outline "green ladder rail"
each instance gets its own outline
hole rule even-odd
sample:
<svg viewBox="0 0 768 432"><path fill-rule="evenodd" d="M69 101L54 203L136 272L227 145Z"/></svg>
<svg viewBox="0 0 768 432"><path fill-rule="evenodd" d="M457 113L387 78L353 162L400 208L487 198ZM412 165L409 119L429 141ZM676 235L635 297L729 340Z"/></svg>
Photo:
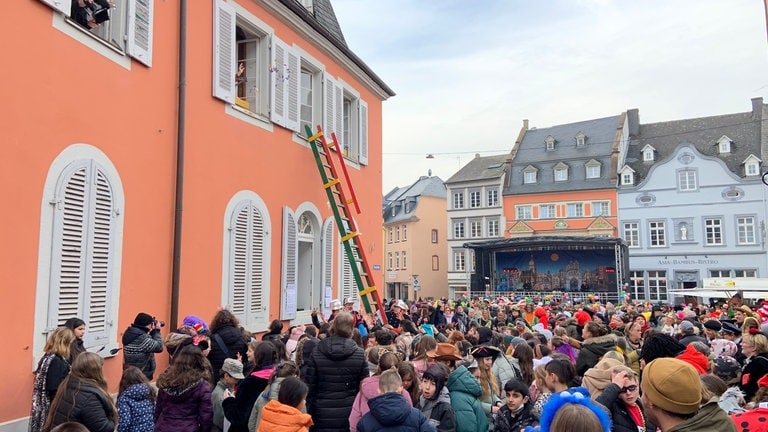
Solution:
<svg viewBox="0 0 768 432"><path fill-rule="evenodd" d="M361 211L354 190L350 181L342 153L343 149L338 148L337 141L335 133L331 133L331 142L327 141L320 125L317 126L317 132L313 134L312 127L305 125L307 140L311 147L335 220L344 249L353 274L360 298L366 313L371 313L378 310L382 324L387 324L387 317L381 301L365 251L361 242L361 238L351 211L353 205L358 215ZM334 148L343 176L340 176L331 154L331 148ZM348 198L344 188L348 189L350 198Z"/></svg>

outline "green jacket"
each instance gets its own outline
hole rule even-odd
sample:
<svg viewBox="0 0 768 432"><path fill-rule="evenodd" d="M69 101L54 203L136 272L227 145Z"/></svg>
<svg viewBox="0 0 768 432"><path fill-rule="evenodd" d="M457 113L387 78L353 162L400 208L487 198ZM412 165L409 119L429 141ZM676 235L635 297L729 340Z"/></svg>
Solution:
<svg viewBox="0 0 768 432"><path fill-rule="evenodd" d="M714 398L701 407L698 413L691 418L682 422L668 431L669 432L738 432L734 422L725 411L720 408L717 402L717 398Z"/></svg>
<svg viewBox="0 0 768 432"><path fill-rule="evenodd" d="M451 404L454 410L456 419L456 432L487 432L489 427L488 421L480 403L479 398L482 394L480 384L464 366L460 366L450 374L446 385L450 393Z"/></svg>

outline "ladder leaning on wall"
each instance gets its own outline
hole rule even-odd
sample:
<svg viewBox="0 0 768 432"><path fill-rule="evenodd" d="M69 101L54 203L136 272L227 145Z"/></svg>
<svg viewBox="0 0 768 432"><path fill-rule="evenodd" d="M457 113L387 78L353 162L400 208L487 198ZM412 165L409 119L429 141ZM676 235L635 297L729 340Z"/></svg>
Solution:
<svg viewBox="0 0 768 432"><path fill-rule="evenodd" d="M312 149L317 166L330 204L346 255L352 271L362 305L366 313L379 312L379 319L386 325L387 319L373 276L351 209L354 205L355 213L360 214L360 208L355 194L351 184L342 152L338 147L335 133L331 133L331 142L327 141L320 125L317 126L317 131L314 135L309 125L305 126L308 141ZM338 164L341 168L341 174L335 165L331 152L332 147L337 156Z"/></svg>

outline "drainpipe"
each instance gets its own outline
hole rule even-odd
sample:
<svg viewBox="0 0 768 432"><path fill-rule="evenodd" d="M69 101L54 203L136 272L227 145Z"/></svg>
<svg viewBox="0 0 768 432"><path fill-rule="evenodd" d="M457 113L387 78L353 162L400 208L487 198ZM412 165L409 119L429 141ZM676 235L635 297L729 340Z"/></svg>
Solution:
<svg viewBox="0 0 768 432"><path fill-rule="evenodd" d="M185 135L186 83L186 65L187 55L186 51L187 9L187 0L180 0L179 43L178 93L177 136L177 147L176 170L173 251L172 277L170 315L170 328L178 328L179 300L179 287L181 259L183 195L184 165Z"/></svg>

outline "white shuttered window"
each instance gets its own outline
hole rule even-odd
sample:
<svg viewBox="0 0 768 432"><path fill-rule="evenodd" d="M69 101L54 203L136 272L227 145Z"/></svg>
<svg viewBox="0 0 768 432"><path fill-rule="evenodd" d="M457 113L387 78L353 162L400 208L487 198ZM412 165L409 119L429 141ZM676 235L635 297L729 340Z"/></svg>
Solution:
<svg viewBox="0 0 768 432"><path fill-rule="evenodd" d="M281 320L291 320L296 318L297 306L296 300L297 290L298 241L297 218L294 212L288 207L284 207L283 214L282 268L281 305Z"/></svg>
<svg viewBox="0 0 768 432"><path fill-rule="evenodd" d="M235 208L233 212L229 229L230 234L229 249L229 265L227 289L227 307L246 327L253 328L268 320L268 281L265 270L268 266L269 243L268 232L268 221L262 205L251 200L246 200L239 203Z"/></svg>

